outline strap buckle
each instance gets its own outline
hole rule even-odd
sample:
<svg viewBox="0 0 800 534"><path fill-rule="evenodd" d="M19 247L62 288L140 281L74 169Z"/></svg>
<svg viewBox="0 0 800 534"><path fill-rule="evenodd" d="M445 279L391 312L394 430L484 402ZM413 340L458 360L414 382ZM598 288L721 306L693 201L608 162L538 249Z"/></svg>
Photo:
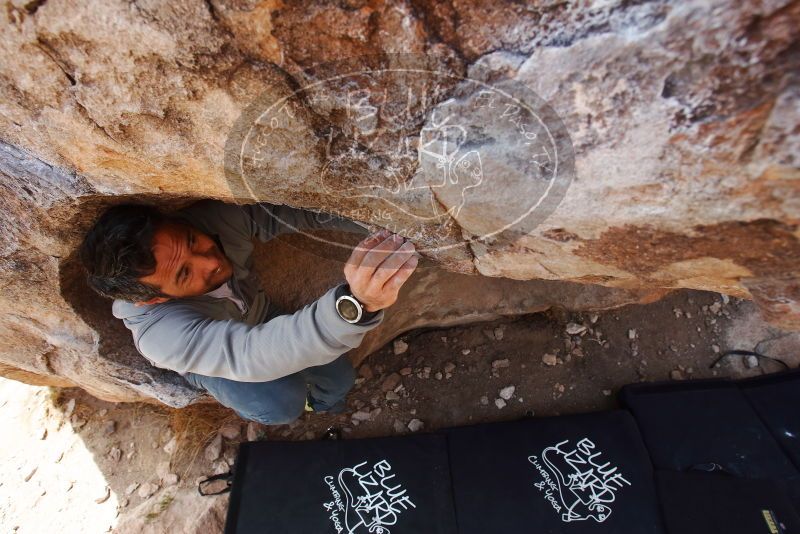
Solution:
<svg viewBox="0 0 800 534"><path fill-rule="evenodd" d="M210 496L217 495L229 492L231 489L234 473L230 472L213 475L202 480L198 484L198 493L202 496ZM204 493L203 488L207 484L220 479L225 480L226 486L220 491L209 493Z"/></svg>

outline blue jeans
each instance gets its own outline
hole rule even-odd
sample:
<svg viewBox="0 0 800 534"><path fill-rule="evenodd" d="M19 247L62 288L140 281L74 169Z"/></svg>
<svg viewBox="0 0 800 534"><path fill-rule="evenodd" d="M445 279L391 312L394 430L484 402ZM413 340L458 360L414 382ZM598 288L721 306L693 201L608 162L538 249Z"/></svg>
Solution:
<svg viewBox="0 0 800 534"><path fill-rule="evenodd" d="M184 376L190 384L206 391L223 405L233 409L240 417L268 425L288 424L298 418L304 411L307 397L313 411L337 413L343 411L346 407L344 399L354 384L355 372L347 357L343 355L330 363L320 366L310 367L298 372L275 380L263 382L241 382L223 378L188 373Z"/></svg>

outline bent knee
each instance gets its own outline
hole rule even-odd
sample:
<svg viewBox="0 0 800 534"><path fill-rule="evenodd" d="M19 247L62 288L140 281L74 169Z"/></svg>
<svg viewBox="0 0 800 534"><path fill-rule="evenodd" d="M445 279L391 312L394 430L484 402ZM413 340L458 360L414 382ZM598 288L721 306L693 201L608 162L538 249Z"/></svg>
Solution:
<svg viewBox="0 0 800 534"><path fill-rule="evenodd" d="M281 402L269 407L265 411L259 412L254 415L246 415L240 414L243 418L252 420L265 425L279 425L292 423L296 420L304 413L305 403L305 398L300 402Z"/></svg>

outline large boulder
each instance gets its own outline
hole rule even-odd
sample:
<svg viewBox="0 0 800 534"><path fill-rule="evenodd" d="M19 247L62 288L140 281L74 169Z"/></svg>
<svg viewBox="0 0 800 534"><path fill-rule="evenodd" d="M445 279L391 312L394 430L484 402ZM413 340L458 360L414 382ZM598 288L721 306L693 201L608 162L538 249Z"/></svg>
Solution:
<svg viewBox="0 0 800 534"><path fill-rule="evenodd" d="M540 311L556 304L572 310L600 309L653 299L673 288L697 288L753 299L767 318L784 327L800 329L800 169L800 33L800 1L742 2L710 1L532 5L496 1L436 2L408 1L316 3L243 0L102 2L10 0L0 12L0 148L3 306L0 374L33 383L80 386L109 400L154 400L178 407L201 399L176 373L150 367L134 350L127 330L110 316L110 304L89 293L73 254L84 232L108 204L140 200L171 209L208 196L232 202L267 201L335 213L412 236L426 259L383 324L352 356L357 361L404 330ZM291 236L258 248L267 260L261 276L274 299L290 311L318 295L340 277L344 237Z"/></svg>

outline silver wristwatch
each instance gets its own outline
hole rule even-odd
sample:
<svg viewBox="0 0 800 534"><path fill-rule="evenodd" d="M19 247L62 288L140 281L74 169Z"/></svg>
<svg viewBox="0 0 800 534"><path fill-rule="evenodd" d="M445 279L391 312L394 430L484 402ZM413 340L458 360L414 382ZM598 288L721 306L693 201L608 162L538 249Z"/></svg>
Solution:
<svg viewBox="0 0 800 534"><path fill-rule="evenodd" d="M378 312L369 312L365 309L363 304L351 294L348 283L339 289L335 303L336 311L342 319L352 324L362 323L374 317Z"/></svg>
<svg viewBox="0 0 800 534"><path fill-rule="evenodd" d="M341 318L350 323L358 323L364 312L363 306L356 298L351 295L346 294L337 298L336 303L336 310Z"/></svg>

